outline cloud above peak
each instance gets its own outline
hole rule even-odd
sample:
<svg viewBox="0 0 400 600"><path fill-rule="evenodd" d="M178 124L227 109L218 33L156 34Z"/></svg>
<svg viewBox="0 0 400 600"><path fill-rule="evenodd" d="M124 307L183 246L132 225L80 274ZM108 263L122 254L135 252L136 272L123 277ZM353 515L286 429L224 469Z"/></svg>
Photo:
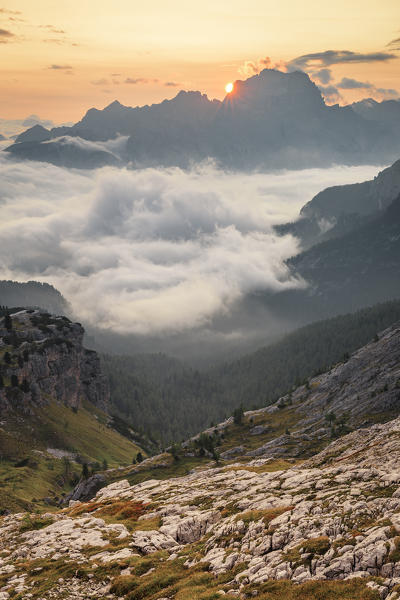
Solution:
<svg viewBox="0 0 400 600"><path fill-rule="evenodd" d="M251 77L258 74L264 69L275 69L283 71L286 71L286 64L284 60L278 61L273 61L269 56L265 56L255 61L246 61L239 67L238 71L241 76L246 78Z"/></svg>
<svg viewBox="0 0 400 600"><path fill-rule="evenodd" d="M343 77L341 81L337 84L337 87L341 89L373 89L374 85L368 82L364 82L356 80L351 78Z"/></svg>
<svg viewBox="0 0 400 600"><path fill-rule="evenodd" d="M380 52L362 53L345 50L326 50L326 51L307 54L303 55L291 60L288 64L288 69L292 71L298 69L303 70L312 69L316 67L328 67L332 65L347 63L362 63L385 62L399 57L391 52Z"/></svg>

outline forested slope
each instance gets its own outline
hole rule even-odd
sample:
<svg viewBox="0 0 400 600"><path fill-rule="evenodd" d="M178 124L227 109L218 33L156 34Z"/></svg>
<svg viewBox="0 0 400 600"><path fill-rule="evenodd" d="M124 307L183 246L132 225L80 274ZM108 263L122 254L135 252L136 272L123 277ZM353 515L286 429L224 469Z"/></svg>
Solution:
<svg viewBox="0 0 400 600"><path fill-rule="evenodd" d="M162 354L134 356L103 356L103 367L110 380L111 400L116 413L128 419L137 430L150 434L165 444L183 439L228 416L241 404L247 409L268 405L295 386L305 381L313 375L346 358L348 354L370 341L377 333L400 319L400 301L392 301L306 326L286 336L280 341L233 362L220 365L206 371L198 371Z"/></svg>

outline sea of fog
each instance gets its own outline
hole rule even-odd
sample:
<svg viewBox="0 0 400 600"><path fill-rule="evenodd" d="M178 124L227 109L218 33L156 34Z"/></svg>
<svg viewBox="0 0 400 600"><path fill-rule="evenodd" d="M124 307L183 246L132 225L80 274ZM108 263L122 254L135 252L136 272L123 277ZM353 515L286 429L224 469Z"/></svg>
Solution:
<svg viewBox="0 0 400 600"><path fill-rule="evenodd" d="M216 316L228 314L235 302L255 290L276 291L306 285L290 276L285 266L285 260L297 252L297 241L290 236L277 237L272 225L296 219L301 207L319 191L328 186L361 181L372 178L379 170L376 166L340 167L271 173L226 173L207 163L187 173L177 168L137 170L106 168L90 171L70 170L43 163L12 161L5 152L0 152L0 278L22 281L35 280L52 283L72 305L75 317L84 323L116 332L141 335L167 335L205 326Z"/></svg>

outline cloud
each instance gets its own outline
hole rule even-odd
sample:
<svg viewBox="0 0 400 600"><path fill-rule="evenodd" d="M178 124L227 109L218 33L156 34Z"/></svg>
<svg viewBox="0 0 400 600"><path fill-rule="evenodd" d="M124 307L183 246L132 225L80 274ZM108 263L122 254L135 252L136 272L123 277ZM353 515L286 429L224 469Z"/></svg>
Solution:
<svg viewBox="0 0 400 600"><path fill-rule="evenodd" d="M338 64L347 63L361 63L386 62L389 60L397 58L396 54L385 52L362 53L345 50L328 50L326 51L303 55L291 60L288 64L288 68L290 71L297 70L306 70L315 68L317 66L325 67Z"/></svg>
<svg viewBox="0 0 400 600"><path fill-rule="evenodd" d="M21 15L22 13L23 12L14 10L10 10L6 8L0 8L0 13L2 14L17 15Z"/></svg>
<svg viewBox="0 0 400 600"><path fill-rule="evenodd" d="M400 50L400 38L398 38L391 40L387 45L387 47L391 48L393 50Z"/></svg>
<svg viewBox="0 0 400 600"><path fill-rule="evenodd" d="M41 124L43 127L50 128L54 126L53 120L42 119L36 115L31 115L23 119L4 119L0 118L0 133L8 137L17 135L28 128L36 124Z"/></svg>
<svg viewBox="0 0 400 600"><path fill-rule="evenodd" d="M356 80L351 78L343 77L341 81L340 82L336 84L338 88L343 89L373 89L374 85L368 82L364 82Z"/></svg>
<svg viewBox="0 0 400 600"><path fill-rule="evenodd" d="M121 158L121 154L125 151L127 141L130 136L117 136L116 138L105 141L92 141L81 138L77 136L62 136L57 138L53 138L42 143L49 145L62 145L80 149L89 153L95 151L107 152L111 154L117 159Z"/></svg>
<svg viewBox="0 0 400 600"><path fill-rule="evenodd" d="M396 99L400 98L400 94L396 89L378 88L374 88L375 97L382 100Z"/></svg>
<svg viewBox="0 0 400 600"><path fill-rule="evenodd" d="M351 90L357 89L362 90L368 90L369 96L379 100L396 99L400 97L400 95L398 91L394 89L378 88L373 84L369 82L364 82L360 81L350 78L344 77L340 82L336 84L338 89Z"/></svg>
<svg viewBox="0 0 400 600"><path fill-rule="evenodd" d="M171 81L167 81L166 83L165 81L163 85L166 87L179 87L180 85L180 83Z"/></svg>
<svg viewBox="0 0 400 600"><path fill-rule="evenodd" d="M282 71L286 71L286 63L283 61L278 61L276 62L272 61L270 57L266 56L267 57L260 58L256 61L245 61L244 64L239 67L238 71L241 76L247 78L255 75L259 73L264 69L277 69Z"/></svg>
<svg viewBox="0 0 400 600"><path fill-rule="evenodd" d="M102 78L91 82L92 85L101 86L110 84L109 83L109 82L106 78Z"/></svg>
<svg viewBox="0 0 400 600"><path fill-rule="evenodd" d="M38 115L32 114L22 121L22 126L27 127L32 127L37 124L41 125L46 128L51 128L55 126L53 121L45 119L41 119Z"/></svg>
<svg viewBox="0 0 400 600"><path fill-rule="evenodd" d="M66 32L64 30L56 28L55 26L51 25L41 25L38 27L43 28L48 30L52 33L57 34L65 34Z"/></svg>
<svg viewBox="0 0 400 600"><path fill-rule="evenodd" d="M164 335L207 326L216 317L229 315L236 302L255 291L264 290L276 291L305 285L289 276L284 260L296 252L296 242L291 236L277 237L272 225L294 218L301 206L321 189L328 185L359 181L376 174L376 167L340 168L264 174L228 174L208 164L188 172L177 169L151 169L137 170L106 168L95 171L67 170L43 163L16 162L0 152L0 206L1 216L0 239L0 277L21 280L37 279L53 283L72 303L76 318L98 327L127 334ZM90 142L74 139L74 143L97 145L117 153L121 138L111 142Z"/></svg>
<svg viewBox="0 0 400 600"><path fill-rule="evenodd" d="M132 78L128 77L125 79L125 83L128 84L136 85L141 84L158 83L159 81L158 79L140 78Z"/></svg>
<svg viewBox="0 0 400 600"><path fill-rule="evenodd" d="M15 41L13 40L17 37L11 31L0 28L0 43L6 43L10 41Z"/></svg>
<svg viewBox="0 0 400 600"><path fill-rule="evenodd" d="M53 70L70 70L73 68L69 65L63 65L57 64L53 64L49 66L48 69Z"/></svg>
<svg viewBox="0 0 400 600"><path fill-rule="evenodd" d="M317 79L321 84L326 85L332 81L333 79L331 69L325 68L310 73L313 79Z"/></svg>
<svg viewBox="0 0 400 600"><path fill-rule="evenodd" d="M335 85L329 85L325 86L319 85L318 87L322 94L325 99L326 100L330 103L337 103L341 101L342 100L342 96L341 96L339 91Z"/></svg>

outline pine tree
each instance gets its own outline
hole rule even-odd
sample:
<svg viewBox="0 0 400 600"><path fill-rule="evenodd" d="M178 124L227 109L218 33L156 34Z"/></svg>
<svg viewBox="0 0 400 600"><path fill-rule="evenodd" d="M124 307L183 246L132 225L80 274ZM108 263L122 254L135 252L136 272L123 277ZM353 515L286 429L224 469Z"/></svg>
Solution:
<svg viewBox="0 0 400 600"><path fill-rule="evenodd" d="M4 324L5 328L9 331L12 330L12 321L11 317L9 313L6 313L6 314L4 318Z"/></svg>
<svg viewBox="0 0 400 600"><path fill-rule="evenodd" d="M82 471L81 475L83 479L88 479L89 477L89 469L87 463L84 463L82 467Z"/></svg>
<svg viewBox="0 0 400 600"><path fill-rule="evenodd" d="M241 406L235 409L233 414L234 422L235 424L240 425L242 424L243 420L244 412L242 404Z"/></svg>

